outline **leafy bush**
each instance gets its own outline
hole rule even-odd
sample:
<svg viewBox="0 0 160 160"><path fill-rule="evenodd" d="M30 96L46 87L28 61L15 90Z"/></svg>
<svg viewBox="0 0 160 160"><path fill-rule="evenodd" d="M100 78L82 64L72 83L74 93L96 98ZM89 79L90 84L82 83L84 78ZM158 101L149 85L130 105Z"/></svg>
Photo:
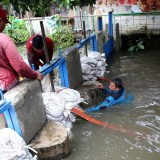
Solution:
<svg viewBox="0 0 160 160"><path fill-rule="evenodd" d="M69 47L73 45L74 43L74 35L72 31L69 27L70 26L64 25L66 26L59 26L55 27L52 31L52 35L50 36L49 37L53 40L55 44L55 48L57 49L59 48L64 49Z"/></svg>
<svg viewBox="0 0 160 160"><path fill-rule="evenodd" d="M30 36L30 35L26 27L25 22L24 20L20 19L14 18L14 16L10 16L9 19L9 20L11 23L12 24L8 24L5 29L4 32L6 34L13 39L16 44L18 44L25 43Z"/></svg>

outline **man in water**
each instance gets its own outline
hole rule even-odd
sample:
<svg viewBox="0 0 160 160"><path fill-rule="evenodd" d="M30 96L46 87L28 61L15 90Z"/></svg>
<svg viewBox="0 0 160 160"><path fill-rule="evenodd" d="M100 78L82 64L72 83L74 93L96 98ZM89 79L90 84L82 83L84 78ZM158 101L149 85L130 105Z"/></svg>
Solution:
<svg viewBox="0 0 160 160"><path fill-rule="evenodd" d="M110 81L109 86L108 88L103 88L105 87L101 84L98 85L98 88L102 89L103 93L107 95L107 97L102 103L95 107L87 109L86 112L88 112L100 110L100 109L109 107L117 103L119 103L123 101L124 101L124 96L121 95L123 94L125 90L123 86L122 81L120 78L114 78Z"/></svg>

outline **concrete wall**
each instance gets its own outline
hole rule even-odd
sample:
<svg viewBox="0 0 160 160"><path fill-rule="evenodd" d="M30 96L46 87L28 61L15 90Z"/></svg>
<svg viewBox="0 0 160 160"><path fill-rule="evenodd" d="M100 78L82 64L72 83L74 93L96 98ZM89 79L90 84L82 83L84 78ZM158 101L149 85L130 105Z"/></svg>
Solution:
<svg viewBox="0 0 160 160"><path fill-rule="evenodd" d="M160 33L160 16L158 15L153 15L148 13L148 15L137 15L115 16L114 19L114 24L119 23L119 25L120 33L123 34L129 33L135 31L143 31L143 29L145 26L148 31L157 30L158 33Z"/></svg>
<svg viewBox="0 0 160 160"><path fill-rule="evenodd" d="M46 122L46 116L44 106L42 99L41 90L41 85L39 81L37 80L33 80L35 81L25 79L25 80L22 81L16 86L12 89L10 90L4 95L7 100L11 100L16 112L18 121L25 141L27 143L30 141Z"/></svg>

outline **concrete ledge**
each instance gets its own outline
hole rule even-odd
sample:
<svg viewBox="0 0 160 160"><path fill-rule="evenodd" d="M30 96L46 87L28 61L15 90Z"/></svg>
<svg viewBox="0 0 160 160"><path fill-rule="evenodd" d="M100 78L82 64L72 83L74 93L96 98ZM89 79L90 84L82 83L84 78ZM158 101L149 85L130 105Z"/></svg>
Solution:
<svg viewBox="0 0 160 160"><path fill-rule="evenodd" d="M42 129L31 143L31 147L38 151L38 158L42 160L60 160L66 158L69 154L71 150L68 136L66 128L60 123L52 122L53 121L48 121Z"/></svg>

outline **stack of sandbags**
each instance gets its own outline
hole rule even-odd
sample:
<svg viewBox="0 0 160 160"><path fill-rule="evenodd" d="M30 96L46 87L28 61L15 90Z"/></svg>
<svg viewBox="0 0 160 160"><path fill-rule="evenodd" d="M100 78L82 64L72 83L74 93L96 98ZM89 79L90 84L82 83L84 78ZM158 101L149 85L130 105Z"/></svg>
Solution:
<svg viewBox="0 0 160 160"><path fill-rule="evenodd" d="M98 78L96 77L102 77L104 75L106 68L107 64L106 63L106 59L104 58L104 54L100 54L99 52L92 51L88 51L88 56L85 56L81 57L80 62L81 60L82 73L83 79L86 81L94 81Z"/></svg>
<svg viewBox="0 0 160 160"><path fill-rule="evenodd" d="M75 116L71 113L71 109L74 107L79 107L78 104L82 102L83 102L83 100L80 96L80 93L77 91L72 89L61 87L56 87L56 92L50 92L42 93L43 101L45 106L47 118L50 120L59 122L63 124L68 130L69 131L72 127L72 122L75 122Z"/></svg>

